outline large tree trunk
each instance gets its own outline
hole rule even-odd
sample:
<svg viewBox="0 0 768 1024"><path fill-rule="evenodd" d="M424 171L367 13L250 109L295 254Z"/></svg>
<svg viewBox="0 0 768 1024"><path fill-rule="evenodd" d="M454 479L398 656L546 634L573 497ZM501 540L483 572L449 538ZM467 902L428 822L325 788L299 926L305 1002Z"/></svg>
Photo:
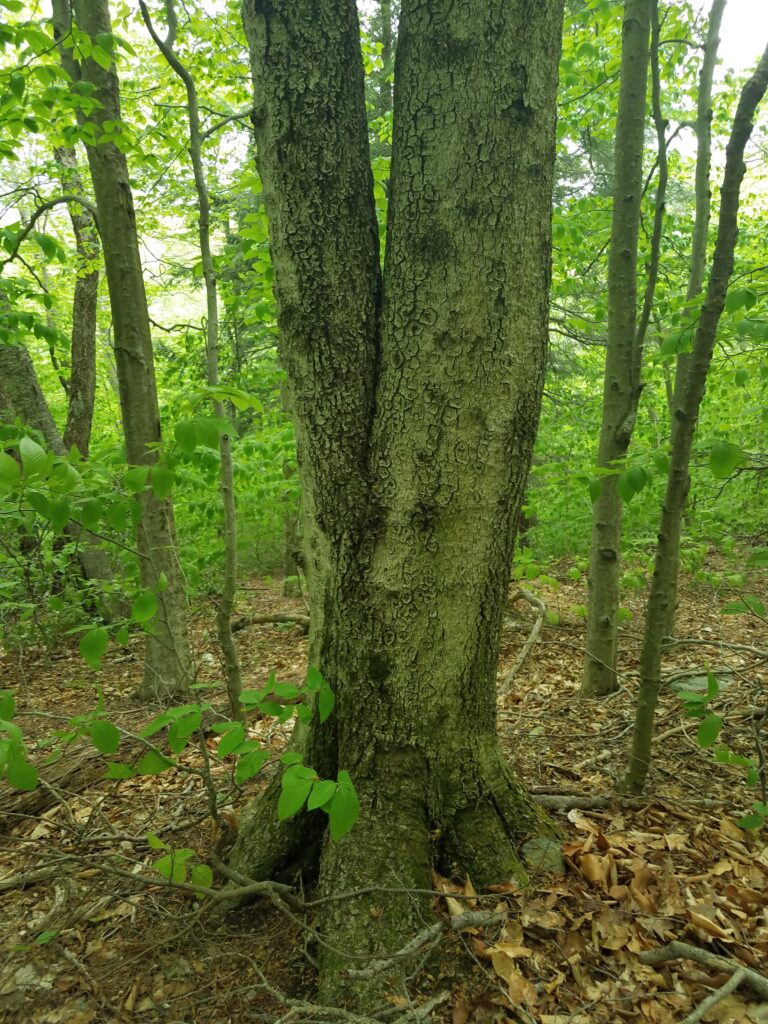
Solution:
<svg viewBox="0 0 768 1024"><path fill-rule="evenodd" d="M649 770L654 717L660 681L663 636L677 575L682 515L689 487L689 464L699 411L703 399L719 321L723 310L734 261L734 255L738 234L738 213L741 183L745 172L744 151L753 129L752 118L768 86L768 51L767 47L757 69L742 91L726 153L717 237L710 278L695 337L686 383L677 407L671 459L658 536L653 577L648 601L640 670L641 676L632 746L625 787L632 793L642 793Z"/></svg>
<svg viewBox="0 0 768 1024"><path fill-rule="evenodd" d="M100 251L98 232L91 212L86 207L68 203L68 209L75 238L78 263L72 310L71 367L68 388L68 413L63 438L66 447L76 446L83 458L88 458L93 416L96 384L96 351L97 305L99 278L98 262ZM79 171L75 149L59 146L55 151L55 157L60 169L63 190L72 195L84 195L84 187Z"/></svg>
<svg viewBox="0 0 768 1024"><path fill-rule="evenodd" d="M383 994L388 978L346 986L337 971L362 955L393 952L429 914L429 902L402 889L429 887L431 864L468 872L480 884L523 874L516 848L522 837L552 831L501 757L496 734L496 663L514 533L537 424L546 354L556 81L562 2L457 5L453 0L402 4L398 41L393 156L385 277L381 288L355 4L322 0L311 13L288 0L247 0L244 11L255 82L258 159L268 211L281 326L281 354L291 382L305 513L306 564L312 611L310 658L336 690L337 710L323 727L314 720L304 741L307 762L326 778L343 768L351 772L363 809L358 823L341 844L326 843L321 856L320 885L325 894L375 884L401 890L328 906L323 919L322 985L323 997L364 1007ZM273 788L251 811L233 855L239 868L264 875L312 855L311 837L320 835L316 814L276 826Z"/></svg>
<svg viewBox="0 0 768 1024"><path fill-rule="evenodd" d="M157 462L157 447L161 436L150 327L126 157L113 143L87 146L88 159L95 192L115 336L115 352L127 459L130 464L152 466ZM186 689L192 672L183 581L176 550L172 501L158 499L149 487L138 495L142 511L137 531L141 585L158 593L159 610L147 635L144 678L140 693L145 699L165 699ZM72 78L94 84L93 96L101 105L86 118L101 135L104 121L121 122L118 78L113 64L106 70L91 59L75 62L71 50L62 47L62 58ZM92 38L112 30L107 0L75 0L71 9L68 0L54 0L54 29L59 40L66 33L73 11L79 27ZM158 582L163 573L168 584L161 593Z"/></svg>
<svg viewBox="0 0 768 1024"><path fill-rule="evenodd" d="M641 360L636 337L637 254L641 199L651 0L626 0L624 8L620 89L616 133L612 224L608 271L608 329L601 426L597 464L602 469L613 469L615 473L601 477L601 490L593 507L585 665L581 693L586 696L604 695L617 689L616 667L622 518L622 501L618 491L616 472L626 455L632 437L641 390L640 373Z"/></svg>

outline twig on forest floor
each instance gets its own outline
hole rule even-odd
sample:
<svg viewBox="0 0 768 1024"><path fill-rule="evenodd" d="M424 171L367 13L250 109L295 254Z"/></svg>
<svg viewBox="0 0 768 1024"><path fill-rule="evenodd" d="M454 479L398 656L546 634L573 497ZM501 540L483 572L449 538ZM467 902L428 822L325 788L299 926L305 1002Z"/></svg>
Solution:
<svg viewBox="0 0 768 1024"><path fill-rule="evenodd" d="M731 973L744 971L743 980L764 1000L768 1000L768 978L732 959L726 958L692 945L675 940L661 947L639 953L639 959L643 964L655 966L677 959L690 959L702 965Z"/></svg>
<svg viewBox="0 0 768 1024"><path fill-rule="evenodd" d="M738 968L732 976L720 987L703 1000L695 1009L682 1020L680 1024L698 1024L708 1011L738 988L742 981L746 980L746 969Z"/></svg>
<svg viewBox="0 0 768 1024"><path fill-rule="evenodd" d="M518 654L513 664L505 676L500 688L500 693L504 695L508 694L519 671L526 659L531 649L538 639L546 613L546 607L543 601L531 592L520 588L509 600L508 604L513 605L521 599L528 601L537 611L536 619L527 639Z"/></svg>
<svg viewBox="0 0 768 1024"><path fill-rule="evenodd" d="M304 634L308 633L310 626L310 620L309 616L295 613L274 613L272 614L259 614L239 617L232 622L232 632L236 632L253 625L262 624L285 623L292 623L300 626Z"/></svg>
<svg viewBox="0 0 768 1024"><path fill-rule="evenodd" d="M603 809L615 806L631 810L639 810L652 805L666 802L658 797L631 797L614 794L593 797L576 794L538 794L533 790L532 795L536 803L548 809L561 810L573 808L582 809ZM689 802L691 806L706 808L716 808L722 806L722 801L714 799L702 799Z"/></svg>
<svg viewBox="0 0 768 1024"><path fill-rule="evenodd" d="M373 961L368 967L361 969L349 969L344 972L345 977L354 980L365 980L370 979L417 952L429 943L439 938L447 926L456 931L461 931L467 928L478 927L503 920L506 915L502 912L483 912L469 911L463 914L452 916L447 922L438 922L424 929L395 953L388 957Z"/></svg>

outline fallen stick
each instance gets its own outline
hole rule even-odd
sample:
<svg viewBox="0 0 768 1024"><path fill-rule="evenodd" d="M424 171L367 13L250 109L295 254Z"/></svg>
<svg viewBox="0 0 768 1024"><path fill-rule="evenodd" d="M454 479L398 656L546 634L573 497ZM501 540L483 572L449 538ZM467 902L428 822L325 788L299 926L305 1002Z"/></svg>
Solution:
<svg viewBox="0 0 768 1024"><path fill-rule="evenodd" d="M710 1009L737 989L746 976L745 968L739 968L721 987L714 991L707 997L689 1014L679 1024L697 1024Z"/></svg>
<svg viewBox="0 0 768 1024"><path fill-rule="evenodd" d="M518 672L522 666L539 635L546 613L546 607L543 601L531 592L520 589L508 600L511 605L522 599L528 601L537 611L537 616L529 635L518 654L512 666L504 678L500 688L500 693L504 695L508 694Z"/></svg>
<svg viewBox="0 0 768 1024"><path fill-rule="evenodd" d="M231 626L233 633L253 625L262 624L285 623L292 623L300 626L304 634L308 633L310 626L310 618L306 615L291 613L276 613L272 614L260 614L249 616L243 616L233 621Z"/></svg>
<svg viewBox="0 0 768 1024"><path fill-rule="evenodd" d="M698 947L675 940L661 947L640 953L639 960L646 965L656 966L674 959L690 959L702 965L724 971L730 974L740 971L744 973L743 980L764 1000L768 1001L768 978L734 960L720 956Z"/></svg>

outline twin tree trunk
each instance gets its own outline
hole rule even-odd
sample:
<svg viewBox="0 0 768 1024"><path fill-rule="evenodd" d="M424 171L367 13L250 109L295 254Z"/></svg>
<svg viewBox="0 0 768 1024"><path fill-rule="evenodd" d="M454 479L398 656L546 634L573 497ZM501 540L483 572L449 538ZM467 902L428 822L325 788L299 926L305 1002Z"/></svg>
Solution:
<svg viewBox="0 0 768 1024"><path fill-rule="evenodd" d="M612 222L608 272L608 329L601 426L597 464L599 468L615 472L601 477L601 490L594 504L590 558L586 655L581 693L586 696L604 695L617 689L616 668L621 546L622 503L617 484L617 472L627 452L633 432L640 395L641 350L636 334L637 255L642 191L642 173L652 0L626 0L624 11L619 102L616 132Z"/></svg>
<svg viewBox="0 0 768 1024"><path fill-rule="evenodd" d="M676 402L672 452L658 535L653 577L648 601L643 644L640 661L640 684L631 753L625 785L630 793L642 793L649 770L654 717L660 683L663 636L676 590L682 517L689 486L689 465L699 412L704 396L720 318L723 310L734 263L734 255L738 234L738 213L741 183L745 172L744 151L753 129L752 118L768 87L768 51L767 47L755 72L742 91L726 151L726 162L721 192L717 237L710 276L696 331L686 378Z"/></svg>
<svg viewBox="0 0 768 1024"><path fill-rule="evenodd" d="M152 466L157 462L157 448L161 436L150 327L127 162L122 151L112 143L86 146L96 200L113 321L116 362L127 459L130 464ZM161 574L166 575L167 587L158 594L158 611L147 636L144 679L140 693L145 699L163 699L186 689L192 672L183 581L176 551L172 502L158 499L149 486L138 495L142 514L136 531L141 585L156 592ZM62 59L73 80L90 81L95 87L92 95L100 105L87 118L101 135L104 121L121 124L119 86L114 64L107 71L91 59L75 62L72 49L62 48ZM60 43L67 35L73 13L80 29L92 38L112 30L107 0L73 0L53 0L55 33Z"/></svg>
<svg viewBox="0 0 768 1024"><path fill-rule="evenodd" d="M552 831L501 757L496 732L496 665L514 534L537 425L546 359L556 90L563 0L484 2L468 6L449 0L403 3L398 29L393 150L384 277L381 281L357 14L354 0L298 5L288 0L245 0L244 19L252 57L258 161L269 219L283 359L292 392L305 518L305 563L312 610L310 657L336 691L337 709L323 727L313 722L304 741L306 761L326 779L348 769L362 803L360 819L341 844L325 843L320 860L321 889L328 894L374 884L400 890L327 905L321 977L324 997L362 1006L380 993L385 978L345 988L336 970L349 957L393 951L429 915L428 902L402 890L429 887L431 865L466 872L479 884L521 874L516 848L523 837ZM233 857L239 869L267 876L307 856L325 817L318 811L282 826L275 824L275 786L247 815Z"/></svg>

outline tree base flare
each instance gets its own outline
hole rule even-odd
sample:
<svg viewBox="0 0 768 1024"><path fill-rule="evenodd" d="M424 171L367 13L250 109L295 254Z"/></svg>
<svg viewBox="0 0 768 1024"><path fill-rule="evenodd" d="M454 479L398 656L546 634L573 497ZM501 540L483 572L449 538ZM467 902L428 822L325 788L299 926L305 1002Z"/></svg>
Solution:
<svg viewBox="0 0 768 1024"><path fill-rule="evenodd" d="M501 881L524 885L528 877L516 849L531 836L557 836L557 827L523 790L498 756L497 769L487 780L481 797L454 809L445 821L436 820L428 798L427 772L419 752L405 752L397 765L375 779L357 782L362 814L351 831L339 844L324 834L325 817L322 812L306 813L278 823L275 809L280 788L276 779L242 819L239 837L230 857L230 866L253 879L283 879L299 870L319 878L319 899L312 904L319 914L313 925L320 969L319 992L322 1003L370 1013L407 994L409 977L418 972L443 931L428 942L412 948L413 939L436 924L433 869L480 887ZM379 960L384 966L368 971Z"/></svg>

